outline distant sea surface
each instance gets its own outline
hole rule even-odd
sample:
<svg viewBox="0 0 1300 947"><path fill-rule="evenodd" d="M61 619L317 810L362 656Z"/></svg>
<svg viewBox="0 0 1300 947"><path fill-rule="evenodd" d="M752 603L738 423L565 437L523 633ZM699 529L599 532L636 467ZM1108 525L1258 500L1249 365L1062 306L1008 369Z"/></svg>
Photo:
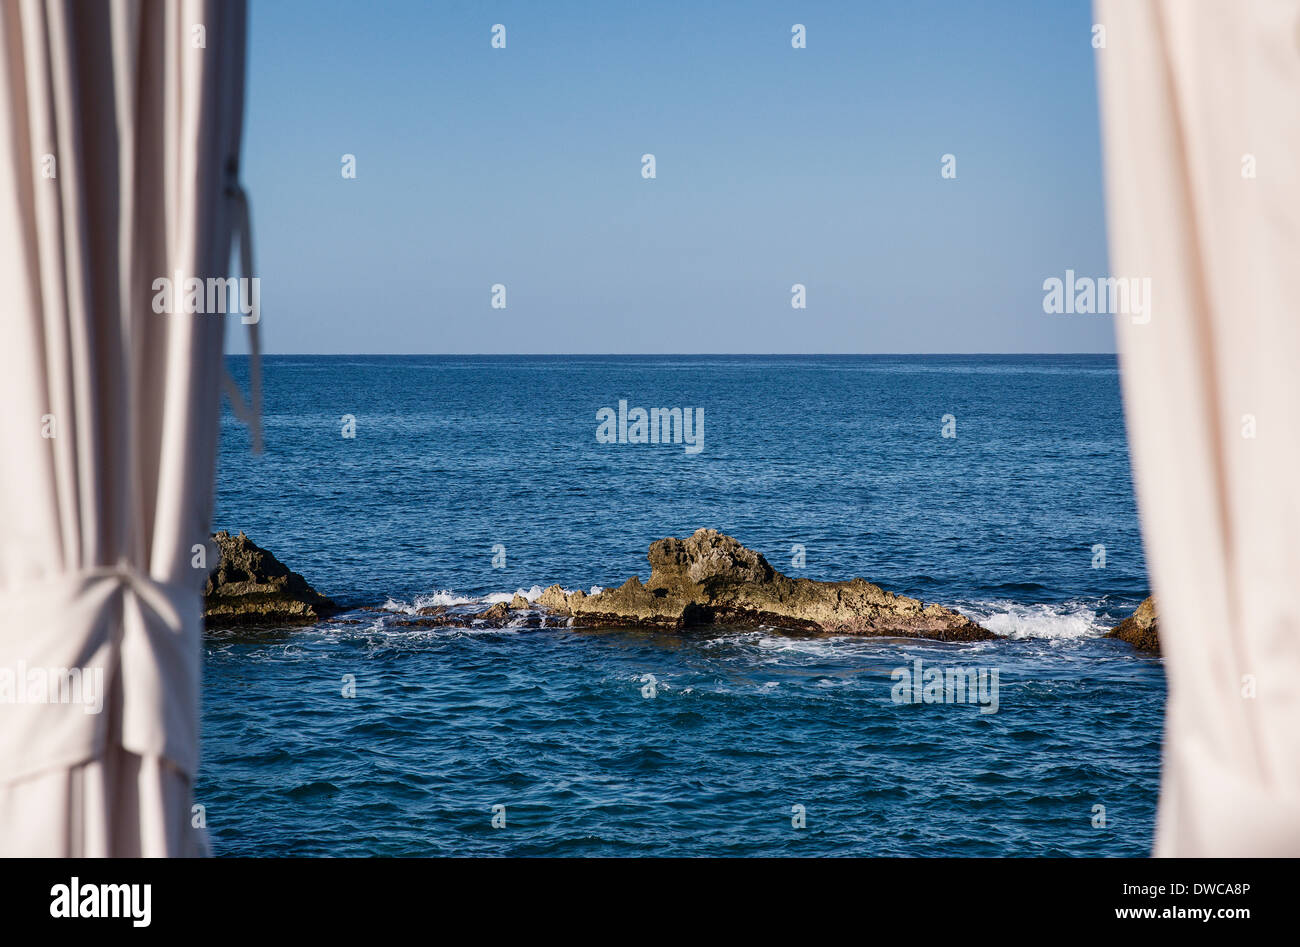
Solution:
<svg viewBox="0 0 1300 947"><path fill-rule="evenodd" d="M1113 356L667 357L298 357L264 358L266 452L250 455L247 430L227 412L223 420L214 529L242 530L348 609L347 623L206 636L201 771L197 789L216 855L1139 856L1151 851L1166 687L1161 663L1099 636L1148 594ZM969 645L712 629L679 634L630 630L411 628L403 623L421 605L489 603L557 584L586 591L648 576L647 545L708 526L734 536L787 574L817 579L865 578L887 589L954 607L1009 639ZM689 455L681 445L597 443L597 411L623 400L630 406L703 408L704 450ZM967 704L894 703L892 670L923 664L999 670L998 712ZM230 358L231 373L246 380L247 359Z"/></svg>

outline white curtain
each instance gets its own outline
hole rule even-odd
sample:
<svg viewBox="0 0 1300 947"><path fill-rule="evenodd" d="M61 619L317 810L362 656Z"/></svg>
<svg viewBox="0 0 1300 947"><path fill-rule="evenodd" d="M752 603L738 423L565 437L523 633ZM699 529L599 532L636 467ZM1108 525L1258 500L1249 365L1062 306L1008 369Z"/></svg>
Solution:
<svg viewBox="0 0 1300 947"><path fill-rule="evenodd" d="M221 316L155 313L153 279L225 276L241 208L237 184L244 70L245 8L242 0L0 0L0 285L5 295L0 346L0 674L8 669L9 693L0 692L0 855L110 856L199 854L207 839L191 815L192 781L197 767L202 568L194 567L192 548L208 539L222 369ZM31 681L65 668L83 672L81 703L41 700ZM101 713L87 713L86 686L101 672L106 693Z"/></svg>
<svg viewBox="0 0 1300 947"><path fill-rule="evenodd" d="M1300 373L1300 4L1294 0L1097 0L1096 21L1105 28L1105 46L1098 51L1112 276L1152 279L1150 323L1116 315L1124 397L1137 493L1169 684L1156 854L1169 856L1300 855Z"/></svg>

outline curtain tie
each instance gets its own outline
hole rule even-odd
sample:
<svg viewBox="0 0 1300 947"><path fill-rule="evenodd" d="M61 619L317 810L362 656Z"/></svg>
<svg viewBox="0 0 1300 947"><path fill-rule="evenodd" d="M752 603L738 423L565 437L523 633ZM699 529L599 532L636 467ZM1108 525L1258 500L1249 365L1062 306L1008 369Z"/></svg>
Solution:
<svg viewBox="0 0 1300 947"><path fill-rule="evenodd" d="M100 757L108 745L119 745L131 752L165 758L192 778L197 768L198 711L202 598L198 582L165 583L126 562L57 575L0 589L0 778L2 784L54 767L69 767ZM52 635L50 617L58 615L57 626L74 630Z"/></svg>

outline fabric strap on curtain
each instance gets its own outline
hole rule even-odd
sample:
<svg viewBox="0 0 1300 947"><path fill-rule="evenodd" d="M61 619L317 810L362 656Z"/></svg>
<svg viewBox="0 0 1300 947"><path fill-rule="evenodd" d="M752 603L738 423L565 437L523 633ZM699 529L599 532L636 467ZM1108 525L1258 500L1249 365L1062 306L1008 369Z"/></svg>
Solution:
<svg viewBox="0 0 1300 947"><path fill-rule="evenodd" d="M0 182L0 282L8 296L0 326L0 523L0 676L8 669L11 693L0 692L0 855L178 855L203 853L207 837L191 818L192 782L197 766L202 584L211 565L194 551L208 540L222 370L222 315L154 311L155 279L226 277L242 199L238 186L246 21L243 0L107 0L0 0L0 154L10 170ZM54 681L62 668L80 671L81 702L31 690L28 675ZM86 696L101 674L104 703L97 713Z"/></svg>
<svg viewBox="0 0 1300 947"><path fill-rule="evenodd" d="M1097 22L1105 27L1106 45L1098 50L1112 276L1151 279L1150 322L1115 316L1133 469L1169 684L1156 854L1169 856L1300 855L1300 569L1300 317L1295 284L1300 266L1300 4L1293 0L1097 0Z"/></svg>

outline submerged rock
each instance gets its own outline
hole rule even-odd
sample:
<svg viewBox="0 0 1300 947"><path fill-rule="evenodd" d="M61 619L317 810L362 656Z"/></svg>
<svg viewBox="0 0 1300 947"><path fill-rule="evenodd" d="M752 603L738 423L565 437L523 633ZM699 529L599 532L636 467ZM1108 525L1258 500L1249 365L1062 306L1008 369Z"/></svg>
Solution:
<svg viewBox="0 0 1300 947"><path fill-rule="evenodd" d="M237 536L221 530L212 537L220 552L219 565L209 576L204 591L204 618L208 627L226 627L236 625L269 623L288 624L310 623L327 617L340 610L333 602L313 589L301 575L293 572L268 551L256 545L241 531Z"/></svg>
<svg viewBox="0 0 1300 947"><path fill-rule="evenodd" d="M440 605L423 607L415 611L415 617L402 620L402 624L407 627L429 628L442 627L460 628L471 627L506 628L537 628L543 625L541 612L532 612L526 598L517 594L509 604L503 601L495 603L480 611L470 611L468 607Z"/></svg>
<svg viewBox="0 0 1300 947"><path fill-rule="evenodd" d="M1160 650L1158 635L1158 619L1154 599L1148 596L1137 608L1132 615L1106 633L1105 637L1123 640L1139 650L1159 654Z"/></svg>
<svg viewBox="0 0 1300 947"><path fill-rule="evenodd" d="M765 625L793 630L876 636L908 636L950 641L991 640L997 636L951 609L891 593L859 578L839 583L790 578L775 570L760 553L713 529L700 529L687 539L668 538L652 543L647 554L652 573L646 584L634 575L617 589L607 589L589 596L579 592L566 593L559 585L548 587L535 604L557 614L570 616L575 626L644 626L675 629L711 624L751 627Z"/></svg>

